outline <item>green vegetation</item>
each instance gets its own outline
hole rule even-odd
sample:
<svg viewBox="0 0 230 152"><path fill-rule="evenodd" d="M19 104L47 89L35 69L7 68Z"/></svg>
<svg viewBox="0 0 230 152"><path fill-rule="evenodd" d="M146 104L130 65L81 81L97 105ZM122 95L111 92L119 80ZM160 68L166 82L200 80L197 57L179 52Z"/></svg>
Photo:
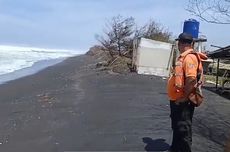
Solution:
<svg viewBox="0 0 230 152"><path fill-rule="evenodd" d="M171 33L159 24L152 20L151 20L146 24L143 26L138 28L133 17L131 17L125 18L119 15L114 17L109 21L106 24L103 35L97 35L96 38L99 42L102 49L110 54L112 58L117 55L122 56L126 55L127 57L131 57L132 56L133 46L133 41L138 38L140 37L161 41L166 42L170 42L171 34Z"/></svg>
<svg viewBox="0 0 230 152"><path fill-rule="evenodd" d="M109 21L108 20L105 27L102 35L96 35L96 39L98 40L99 44L91 48L86 54L96 57L98 59L97 68L103 70L107 69L117 73L125 73L133 70L131 66L132 61L133 47L133 41L141 37L164 42L172 42L171 37L172 34L158 23L152 20L148 20L150 21L142 27L138 27L133 17L125 18L119 15L114 17Z"/></svg>

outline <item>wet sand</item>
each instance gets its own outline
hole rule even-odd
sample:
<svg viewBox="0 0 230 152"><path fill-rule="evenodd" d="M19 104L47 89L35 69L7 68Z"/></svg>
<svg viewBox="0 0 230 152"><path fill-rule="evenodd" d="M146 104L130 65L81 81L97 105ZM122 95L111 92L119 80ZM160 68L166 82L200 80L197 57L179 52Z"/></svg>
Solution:
<svg viewBox="0 0 230 152"><path fill-rule="evenodd" d="M169 114L169 107L165 88L166 86L166 81L159 77L138 75L134 73L126 74L117 74L95 69L95 60L91 56L81 56L70 58L63 62L48 68L36 74L18 79L10 82L6 84L0 85L0 151L14 152L23 151L43 152L88 151L166 151L171 141L171 132ZM228 99L221 97L210 91L204 89L204 93L207 98L207 102L200 107L196 109L194 119L193 152L218 152L223 151L225 143L230 132L230 102Z"/></svg>

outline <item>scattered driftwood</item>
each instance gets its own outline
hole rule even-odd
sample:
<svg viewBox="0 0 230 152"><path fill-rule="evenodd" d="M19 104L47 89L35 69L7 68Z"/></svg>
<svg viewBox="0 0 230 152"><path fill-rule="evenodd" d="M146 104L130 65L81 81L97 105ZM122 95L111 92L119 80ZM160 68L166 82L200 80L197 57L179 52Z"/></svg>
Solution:
<svg viewBox="0 0 230 152"><path fill-rule="evenodd" d="M103 66L108 66L108 62L106 61L103 61L96 63L96 68L99 68Z"/></svg>
<svg viewBox="0 0 230 152"><path fill-rule="evenodd" d="M95 67L101 71L105 71L106 70L111 71L117 73L128 73L130 72L131 58L127 56L130 52L128 51L124 52L121 56L119 55L114 55L113 57L109 55L109 53L103 50L98 46L95 46L91 48L90 49L86 54L94 57L97 62Z"/></svg>
<svg viewBox="0 0 230 152"><path fill-rule="evenodd" d="M119 57L119 56L115 58L108 66L110 66L114 64L112 63L116 63L115 62Z"/></svg>
<svg viewBox="0 0 230 152"><path fill-rule="evenodd" d="M55 100L55 98L50 96L50 95L46 93L44 94L39 94L36 96L40 99L37 100L40 102L46 102L50 103Z"/></svg>

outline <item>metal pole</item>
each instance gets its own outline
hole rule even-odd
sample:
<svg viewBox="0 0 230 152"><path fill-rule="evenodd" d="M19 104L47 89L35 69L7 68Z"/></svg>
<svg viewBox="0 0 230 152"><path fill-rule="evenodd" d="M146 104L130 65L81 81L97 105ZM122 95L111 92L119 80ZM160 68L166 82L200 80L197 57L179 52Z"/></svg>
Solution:
<svg viewBox="0 0 230 152"><path fill-rule="evenodd" d="M202 42L199 41L198 44L198 52L201 52L202 50Z"/></svg>
<svg viewBox="0 0 230 152"><path fill-rule="evenodd" d="M218 59L217 66L216 79L216 90L218 86L218 77L219 69L219 65L220 59Z"/></svg>
<svg viewBox="0 0 230 152"><path fill-rule="evenodd" d="M210 45L211 47L215 47L220 49L224 47L222 47L214 45Z"/></svg>

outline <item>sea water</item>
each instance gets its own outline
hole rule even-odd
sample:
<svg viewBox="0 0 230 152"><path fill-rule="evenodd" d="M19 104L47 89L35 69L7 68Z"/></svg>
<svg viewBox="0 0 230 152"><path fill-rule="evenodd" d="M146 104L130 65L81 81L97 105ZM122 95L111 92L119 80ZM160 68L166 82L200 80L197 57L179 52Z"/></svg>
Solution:
<svg viewBox="0 0 230 152"><path fill-rule="evenodd" d="M69 57L75 56L81 54L82 52L78 50L64 50L52 49L48 49L29 47L22 47L12 46L0 45L0 84L15 79L28 75L32 74L44 68L55 64L60 62L66 58Z"/></svg>

